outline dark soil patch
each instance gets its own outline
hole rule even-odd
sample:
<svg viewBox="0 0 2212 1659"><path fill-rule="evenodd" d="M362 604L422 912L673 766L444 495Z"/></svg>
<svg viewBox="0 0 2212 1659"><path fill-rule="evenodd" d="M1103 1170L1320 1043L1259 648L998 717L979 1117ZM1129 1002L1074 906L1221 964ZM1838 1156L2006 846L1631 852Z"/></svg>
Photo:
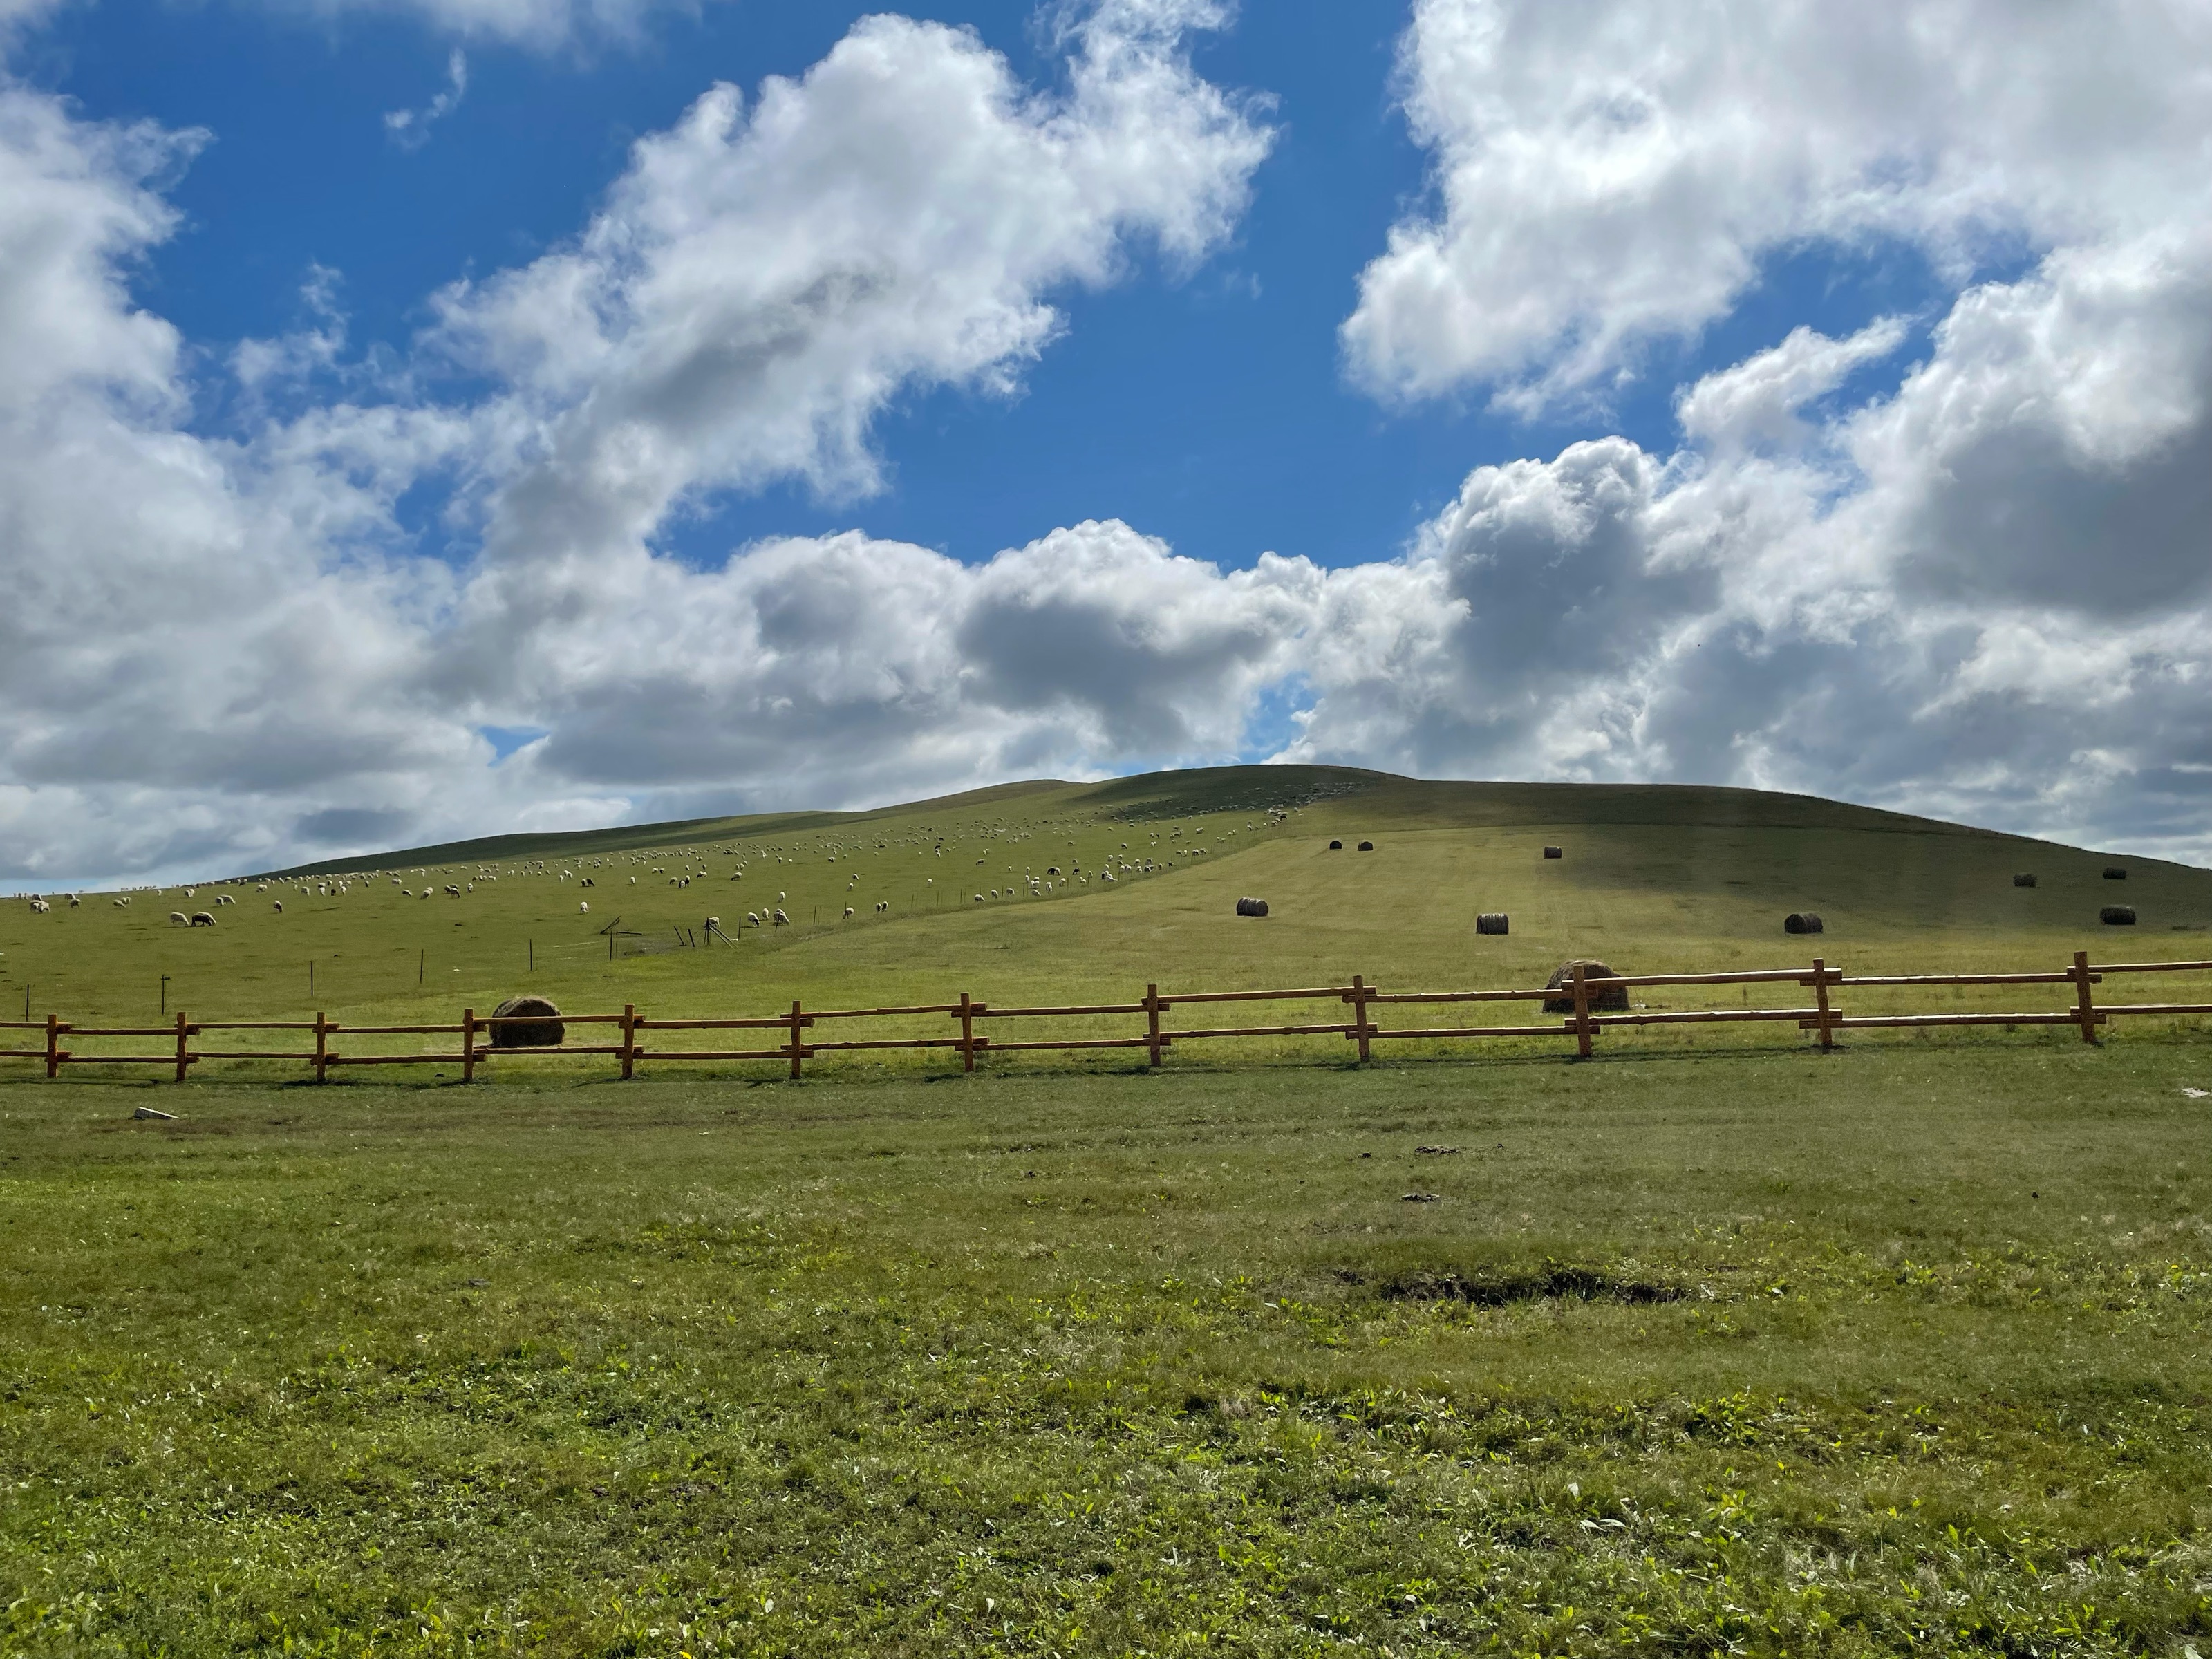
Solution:
<svg viewBox="0 0 2212 1659"><path fill-rule="evenodd" d="M1655 1304L1680 1300L1685 1293L1680 1286L1650 1281L1623 1279L1590 1268L1549 1263L1540 1270L1522 1273L1468 1276L1454 1272L1435 1273L1421 1271L1398 1275L1379 1286L1379 1294L1386 1299L1432 1302L1456 1302L1475 1306L1496 1307L1543 1299L1613 1300L1632 1304Z"/></svg>

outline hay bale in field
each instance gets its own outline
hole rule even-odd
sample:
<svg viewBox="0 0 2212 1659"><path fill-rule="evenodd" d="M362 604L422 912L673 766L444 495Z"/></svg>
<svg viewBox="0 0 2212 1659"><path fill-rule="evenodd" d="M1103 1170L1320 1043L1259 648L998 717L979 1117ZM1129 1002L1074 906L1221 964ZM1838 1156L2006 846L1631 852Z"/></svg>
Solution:
<svg viewBox="0 0 2212 1659"><path fill-rule="evenodd" d="M539 996L526 995L507 999L492 1010L493 1021L518 1021L512 1024L492 1024L489 1029L489 1045L495 1048L543 1048L557 1047L564 1042L565 1028L557 1006L550 1000Z"/></svg>
<svg viewBox="0 0 2212 1659"><path fill-rule="evenodd" d="M1564 857L1564 850L1562 847L1553 845L1547 845L1542 849L1542 857L1547 860L1559 860Z"/></svg>
<svg viewBox="0 0 2212 1659"><path fill-rule="evenodd" d="M1786 934L1818 934L1825 932L1822 918L1815 912L1791 913L1785 917L1784 925Z"/></svg>
<svg viewBox="0 0 2212 1659"><path fill-rule="evenodd" d="M1547 991L1571 986L1575 967L1582 966L1586 979L1613 978L1615 970L1602 962L1594 959L1577 959L1563 963L1547 981ZM1614 986L1591 989L1588 994L1588 1006L1592 1012L1626 1012L1629 1006L1626 986ZM1571 988L1567 995L1547 999L1542 1005L1544 1012L1553 1013L1575 1012Z"/></svg>
<svg viewBox="0 0 2212 1659"><path fill-rule="evenodd" d="M2016 888L2035 888L2038 884L2037 875L2030 872L2021 872L2013 875L2012 884Z"/></svg>
<svg viewBox="0 0 2212 1659"><path fill-rule="evenodd" d="M2109 880L2125 880L2129 873L2124 866L2106 866L2102 872L2103 878Z"/></svg>
<svg viewBox="0 0 2212 1659"><path fill-rule="evenodd" d="M2135 926L2137 920L2135 909L2130 906L2109 906L2100 908L2100 920L2101 924L2110 926Z"/></svg>
<svg viewBox="0 0 2212 1659"><path fill-rule="evenodd" d="M1328 850L1343 850L1343 842L1339 839L1333 839L1328 843Z"/></svg>
<svg viewBox="0 0 2212 1659"><path fill-rule="evenodd" d="M1507 935L1510 931L1510 918L1508 913L1480 913L1476 920L1476 933L1486 935Z"/></svg>
<svg viewBox="0 0 2212 1659"><path fill-rule="evenodd" d="M1268 902L1260 898L1245 896L1237 899L1235 911L1238 916L1265 917L1269 914Z"/></svg>
<svg viewBox="0 0 2212 1659"><path fill-rule="evenodd" d="M1372 841L1364 840L1358 843L1358 850L1364 852L1370 852L1376 849Z"/></svg>

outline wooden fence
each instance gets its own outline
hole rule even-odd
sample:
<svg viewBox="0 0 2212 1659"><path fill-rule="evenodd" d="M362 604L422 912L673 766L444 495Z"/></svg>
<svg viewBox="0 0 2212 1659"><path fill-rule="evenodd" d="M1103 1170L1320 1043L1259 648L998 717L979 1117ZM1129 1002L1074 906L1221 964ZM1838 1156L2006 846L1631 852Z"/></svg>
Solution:
<svg viewBox="0 0 2212 1659"><path fill-rule="evenodd" d="M1590 976L1579 963L1562 986L1491 990L1387 991L1355 975L1348 986L1161 994L1154 983L1138 1001L1042 1006L995 1006L964 993L953 1003L854 1009L808 1009L794 999L787 1012L755 1018L653 1019L629 1005L620 1013L560 1015L565 1026L612 1027L616 1042L531 1048L494 1046L499 1025L544 1024L542 1013L502 1019L465 1010L458 1024L361 1024L329 1021L194 1021L180 1012L171 1023L144 1027L77 1025L51 1014L42 1023L0 1021L0 1030L40 1034L44 1046L0 1048L0 1060L42 1064L49 1079L70 1066L158 1066L184 1082L195 1065L210 1060L301 1062L322 1083L338 1067L392 1065L449 1065L471 1081L480 1065L535 1056L611 1055L627 1079L641 1062L769 1061L787 1064L793 1079L817 1054L870 1050L951 1050L969 1073L990 1053L1142 1048L1153 1067L1178 1043L1249 1037L1332 1037L1353 1043L1364 1062L1377 1043L1412 1040L1571 1037L1579 1058L1591 1056L1596 1038L1611 1029L1790 1022L1829 1049L1840 1032L1869 1028L2072 1025L2088 1043L2112 1018L2212 1014L2212 1002L2098 1003L2094 989L2112 975L2212 973L2212 961L2093 964L2082 951L2063 969L2009 973L1851 975L1817 957L1808 966L1719 973ZM1848 1015L1835 994L1858 988L1949 988L2067 985L2071 1006L2033 1011ZM1600 994L1650 987L1802 987L1808 1006L1599 1012ZM1564 1017L1545 1023L1487 1024L1380 1024L1384 1009L1533 1001L1567 1006ZM1170 1026L1170 1012L1212 1005L1321 1002L1344 1005L1348 1018L1272 1024ZM194 1047L195 1040L215 1033L305 1032L313 1048ZM1089 1036L996 1023L1109 1019L1140 1014L1144 1027ZM458 1036L458 1051L365 1052L359 1040ZM642 1039L680 1032L762 1033L753 1046L671 1046ZM159 1052L112 1053L77 1047L88 1040L161 1038ZM830 1022L924 1021L924 1034L867 1035L868 1027Z"/></svg>

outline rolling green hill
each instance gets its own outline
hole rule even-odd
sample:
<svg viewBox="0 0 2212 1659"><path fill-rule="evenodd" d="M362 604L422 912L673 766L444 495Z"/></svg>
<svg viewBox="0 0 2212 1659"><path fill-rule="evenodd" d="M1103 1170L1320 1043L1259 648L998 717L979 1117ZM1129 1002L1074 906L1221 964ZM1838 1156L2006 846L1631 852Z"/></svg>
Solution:
<svg viewBox="0 0 2212 1659"><path fill-rule="evenodd" d="M1816 1057L1792 1024L1608 1032L1589 1066L1549 1033L1437 1063L1410 1041L1354 1066L1340 1036L1191 1044L1154 1075L1133 1054L992 1054L972 1078L930 1054L824 1055L797 1085L758 1062L644 1063L626 1085L596 1057L495 1063L468 1089L428 1059L298 1088L298 1063L216 1061L185 1087L105 1067L0 1072L0 1654L1246 1654L2191 1655L2209 1649L2212 1274L2206 1043L2159 1018L2094 1049L2064 1029L1863 1031ZM1523 985L1572 953L1640 970L1839 961L1857 970L2055 967L2080 945L2141 958L2211 954L2212 872L2100 854L1800 798L1717 790L1437 784L1322 769L1237 769L1080 785L1040 783L868 813L785 815L425 848L285 877L0 912L0 1000L131 1023L181 1005L198 1015L444 1020L526 987L579 1009L722 1015L974 995L1026 1002L1370 977L1389 986ZM2064 998L2061 987L1898 992L1966 1008ZM2096 926L2116 895L2142 914L2132 931ZM1817 940L1781 933L1798 908L1828 919Z"/></svg>
<svg viewBox="0 0 2212 1659"><path fill-rule="evenodd" d="M1344 769L1244 766L1075 784L1036 781L866 812L779 814L453 843L166 891L0 910L0 1006L116 1019L183 1006L206 1017L353 1018L491 1005L524 988L589 1009L636 1003L662 1015L761 1010L802 995L812 1005L1052 996L1126 998L1153 981L1168 990L1341 981L1353 972L1399 988L1531 982L1571 955L1599 957L1626 972L1783 965L1820 953L1859 972L2057 966L2083 945L2147 958L2207 954L2212 871L2092 852L1808 797L1705 787L1428 782ZM1820 940L1784 938L1782 916L1805 908L1826 919ZM2100 905L2132 903L2142 921L2130 934L2098 927ZM1245 893L1269 900L1266 921L1237 919L1233 901ZM1480 911L1511 915L1507 938L1474 934ZM215 912L213 928L177 927L171 912Z"/></svg>

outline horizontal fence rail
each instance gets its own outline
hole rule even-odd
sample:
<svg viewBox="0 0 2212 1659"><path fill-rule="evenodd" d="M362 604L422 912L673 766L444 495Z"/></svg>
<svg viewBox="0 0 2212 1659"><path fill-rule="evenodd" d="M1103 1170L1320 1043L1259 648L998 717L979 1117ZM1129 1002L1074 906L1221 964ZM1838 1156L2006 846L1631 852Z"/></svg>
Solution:
<svg viewBox="0 0 2212 1659"><path fill-rule="evenodd" d="M1726 1024L1792 1024L1827 1049L1842 1032L1871 1029L2073 1026L2087 1043L2113 1018L2212 1015L2212 1001L2098 1002L2095 989L2113 975L2212 975L2212 960L2094 964L2080 951L2065 969L1999 973L1851 975L1819 957L1805 967L1687 974L1595 975L1577 963L1558 985L1491 989L1383 990L1355 974L1347 986L1166 993L1149 983L1142 998L1123 1002L998 1006L963 992L955 1002L814 1010L794 999L787 1011L765 1015L656 1019L628 1005L620 1013L482 1015L465 1008L458 1023L355 1024L318 1014L311 1021L196 1021L181 1012L159 1025L78 1025L50 1013L43 1021L0 1021L0 1033L30 1032L44 1045L0 1047L0 1060L42 1064L49 1079L74 1066L151 1066L170 1071L179 1083L207 1060L302 1063L319 1083L343 1067L432 1065L458 1067L466 1082L486 1063L548 1056L612 1056L625 1079L643 1062L772 1061L801 1078L806 1060L836 1052L950 1051L969 1073L991 1053L1142 1049L1153 1067L1177 1044L1253 1037L1335 1037L1368 1061L1376 1042L1571 1037L1577 1057L1589 1058L1602 1034L1620 1028L1700 1027ZM1846 1013L1838 997L1853 990L2064 985L2070 1006L2003 1012ZM1773 988L1796 1006L1668 1009L1601 1007L1607 994L1656 988ZM1171 1024L1176 1011L1252 1004L1334 1004L1343 1016L1241 1024ZM1496 1024L1433 1024L1418 1009L1536 1002L1553 1019ZM306 1033L310 1048L200 1047L196 1039L226 1033ZM562 1025L562 1042L528 1047L500 1042L502 1027ZM1141 1015L1142 1029L1050 1030L1022 1022L1118 1020ZM376 1038L454 1038L453 1045L392 1051ZM83 1044L160 1038L159 1052L112 1052ZM759 1033L684 1047L663 1033ZM610 1028L613 1042L567 1042L568 1027ZM848 1022L903 1021L902 1034L874 1035ZM1412 1018L1384 1026L1382 1013L1400 1009Z"/></svg>

